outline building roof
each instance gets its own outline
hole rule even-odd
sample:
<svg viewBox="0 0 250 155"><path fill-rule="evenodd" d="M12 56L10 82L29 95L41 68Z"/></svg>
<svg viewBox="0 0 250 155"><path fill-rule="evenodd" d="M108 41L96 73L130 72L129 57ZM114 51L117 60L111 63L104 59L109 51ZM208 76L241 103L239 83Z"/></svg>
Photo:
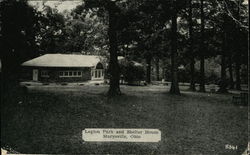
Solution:
<svg viewBox="0 0 250 155"><path fill-rule="evenodd" d="M135 61L130 61L134 64L133 65L140 67L138 66L142 67L144 65L140 63ZM119 62L124 61L126 61L126 58L122 56L118 56L118 60Z"/></svg>
<svg viewBox="0 0 250 155"><path fill-rule="evenodd" d="M101 57L93 55L87 55L61 54L45 54L45 55L32 59L23 63L22 62L22 66L26 66L41 67L93 67L97 65L101 60Z"/></svg>

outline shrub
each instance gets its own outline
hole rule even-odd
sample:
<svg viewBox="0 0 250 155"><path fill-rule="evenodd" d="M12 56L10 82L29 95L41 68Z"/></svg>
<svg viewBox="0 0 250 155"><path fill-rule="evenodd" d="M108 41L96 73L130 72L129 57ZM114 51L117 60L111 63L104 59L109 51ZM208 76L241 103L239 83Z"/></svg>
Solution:
<svg viewBox="0 0 250 155"><path fill-rule="evenodd" d="M127 84L132 84L136 82L144 80L145 74L145 72L143 66L135 65L134 64L132 61L128 61L128 62L121 64L121 77L127 82L129 83Z"/></svg>

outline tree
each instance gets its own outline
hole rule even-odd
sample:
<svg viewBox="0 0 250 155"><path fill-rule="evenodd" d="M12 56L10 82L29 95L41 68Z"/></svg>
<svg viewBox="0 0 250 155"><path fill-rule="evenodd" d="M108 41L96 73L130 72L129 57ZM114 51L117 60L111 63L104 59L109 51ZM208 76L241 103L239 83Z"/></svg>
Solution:
<svg viewBox="0 0 250 155"><path fill-rule="evenodd" d="M65 23L65 19L63 15L59 13L56 9L50 7L43 4L43 10L39 13L39 17L38 21L39 25L39 31L37 31L36 36L36 44L38 45L39 53L39 54L54 53L62 53L66 52L64 48L63 47L65 39L66 41Z"/></svg>
<svg viewBox="0 0 250 155"><path fill-rule="evenodd" d="M205 78L204 63L205 62L204 53L205 48L204 47L204 28L205 24L204 17L204 0L200 0L200 6L201 26L201 30L200 34L201 32L200 45L200 86L199 91L201 92L205 92Z"/></svg>
<svg viewBox="0 0 250 155"><path fill-rule="evenodd" d="M124 61L120 61L121 71L121 72L123 76L125 81L129 83L128 84L134 85L135 84L139 85L140 83L140 81L144 80L144 76L145 74L143 66L131 60L124 59Z"/></svg>
<svg viewBox="0 0 250 155"><path fill-rule="evenodd" d="M226 92L227 81L226 76L226 67L229 67L230 83L230 88L234 88L233 73L233 65L235 62L236 84L236 89L240 90L241 88L240 83L241 85L241 72L240 74L241 68L241 64L246 64L247 60L243 57L247 57L247 48L246 50L247 45L246 41L247 39L246 35L245 35L248 31L246 19L248 16L246 15L247 9L242 4L243 1L239 0L240 1L236 1L232 0L234 1L226 1L216 2L218 11L223 12L218 14L219 23L224 26L221 29L223 37L222 38L222 42L221 47L222 45L221 54L221 83L219 91L222 92ZM237 40L234 39L237 38ZM225 64L227 63L228 65Z"/></svg>
<svg viewBox="0 0 250 155"><path fill-rule="evenodd" d="M173 94L180 94L179 86L178 81L178 68L177 61L178 63L177 54L178 50L177 33L177 20L178 14L182 9L186 7L186 1L182 1L172 0L170 2L166 2L165 5L171 7L171 82L170 93Z"/></svg>
<svg viewBox="0 0 250 155"><path fill-rule="evenodd" d="M171 55L170 53L171 59L171 84L170 93L175 94L180 94L178 83L177 62L178 62L177 57L178 48L177 37L177 22L178 12L180 12L186 5L186 1L182 1L171 0L167 1L155 1L154 3L150 2L144 2L145 9L146 15L152 19L153 19L157 20L151 23L155 23L152 25L157 25L154 31L148 31L151 33L149 41L152 38L159 38L160 34L161 33L165 31L167 34L169 30L166 27L167 23L171 20L171 32L170 36L171 36L170 40L166 37L160 37L160 38L164 39L168 39L162 44L168 44L169 40L171 43ZM152 52L150 52L146 55L149 57L148 60L153 56ZM157 47L156 44L148 44L148 42L145 43L150 46ZM150 11L151 12L147 14L147 10L148 12ZM159 39L158 42L159 44ZM169 51L164 51L167 52ZM148 75L149 77L149 72Z"/></svg>
<svg viewBox="0 0 250 155"><path fill-rule="evenodd" d="M234 23L234 26L235 32L233 37L237 38L237 40L233 42L234 48L233 46L234 52L235 69L236 75L236 88L237 90L241 90L241 64L247 64L248 61L247 58L248 57L247 50L248 45L247 40L248 40L247 37L249 32L248 23L248 16L247 7L242 4L244 2L241 0L239 0L234 3L238 7L233 7L237 9L235 10L231 9L227 7L227 14L231 19ZM235 12L234 14L230 12Z"/></svg>
<svg viewBox="0 0 250 155"><path fill-rule="evenodd" d="M160 63L159 65L160 61L159 57L156 57L155 59L156 73L156 80L159 81L160 81Z"/></svg>
<svg viewBox="0 0 250 155"><path fill-rule="evenodd" d="M172 21L171 30L172 34L171 45L171 84L170 93L173 94L180 94L180 92L178 83L177 68L176 60L177 50L177 8L176 1L173 1L172 8L172 12L171 23Z"/></svg>
<svg viewBox="0 0 250 155"><path fill-rule="evenodd" d="M163 22L158 18L159 11L158 7L160 6L159 2L153 3L150 1L131 1L127 4L132 7L126 11L126 17L128 20L128 26L123 28L122 32L119 36L119 40L121 45L126 45L126 47L132 46L135 48L126 48L126 56L128 56L128 51L130 57L139 58L139 57L145 60L146 64L146 82L149 83L151 82L151 75L152 61L154 57L158 57L163 53L162 49L159 49L159 45L161 45L161 41L162 37L161 35Z"/></svg>
<svg viewBox="0 0 250 155"><path fill-rule="evenodd" d="M193 22L192 17L193 19L193 13L192 0L189 0L188 20L189 26L189 54L191 55L190 58L190 72L191 76L190 81L190 89L191 91L195 91L195 66L194 68L195 62L194 58L193 43Z"/></svg>
<svg viewBox="0 0 250 155"><path fill-rule="evenodd" d="M150 75L150 61L155 54L149 50L147 49L156 49L163 46L159 44L163 44L168 45L169 41L171 42L171 77L172 81L171 79L172 85L171 83L170 93L176 94L180 94L178 83L177 66L177 50L178 46L177 39L177 22L178 12L183 9L186 5L186 1L180 1L171 0L167 1L154 1L154 4L150 1L143 1L143 11L148 18L146 26L148 26L148 25L154 29L142 29L142 31L146 31L145 36L149 36L149 37L145 39L144 43L146 43L146 47L149 46L149 48L143 48L148 50L147 51L145 55L146 56L146 60L148 63L148 78ZM171 26L171 30L170 39L161 34L163 33L168 34L169 30L167 26L170 19L172 23ZM166 47L164 53L168 53L169 52ZM148 24L148 21L152 21L151 24ZM154 51L159 52L159 50L152 50ZM164 40L163 42L158 40ZM153 21L151 20L154 19Z"/></svg>
<svg viewBox="0 0 250 155"><path fill-rule="evenodd" d="M221 76L220 87L218 91L218 92L222 93L226 93L227 92L227 88L226 73L226 60L225 56L226 58L227 44L227 24L228 26L227 19L225 13L223 15L223 41L222 45L221 58Z"/></svg>
<svg viewBox="0 0 250 155"><path fill-rule="evenodd" d="M110 1L108 4L108 7L106 7L108 11L109 17L109 27L108 31L109 43L110 48L109 46L110 59L109 63L110 79L110 87L108 93L111 96L120 95L121 93L119 85L120 75L120 71L117 56L118 58L117 51L118 50L117 43L117 26L116 28L118 17L118 9L114 2Z"/></svg>
<svg viewBox="0 0 250 155"><path fill-rule="evenodd" d="M0 2L0 7L1 27L0 31L1 47L1 52L2 74L3 78L2 79L3 83L3 87L8 87L8 86L12 85L17 86L17 84L19 77L20 68L20 64L25 61L38 55L35 51L36 51L37 47L35 41L35 35L37 30L38 24L37 19L39 18L37 12L31 7L27 3L27 1L5 0Z"/></svg>
<svg viewBox="0 0 250 155"><path fill-rule="evenodd" d="M113 96L120 95L121 93L119 84L120 76L120 71L117 56L118 58L118 52L117 54L118 49L117 40L117 32L119 28L118 25L120 20L119 19L119 15L121 15L121 11L117 5L116 6L116 1L106 0L100 1L102 0L87 0L85 6L87 8L98 8L105 9L108 15L108 21L109 21L108 25L108 29L109 49L109 71L110 75L109 77L110 81L110 85L108 93L109 96Z"/></svg>
<svg viewBox="0 0 250 155"><path fill-rule="evenodd" d="M104 20L100 17L98 15L98 11L95 9L87 10L86 11L82 5L78 5L74 10L73 9L69 16L66 20L65 28L66 30L66 34L67 38L64 44L65 44L65 49L70 52L86 54L102 55L106 56L108 51L107 47L108 41L107 43L108 38L107 33L107 25Z"/></svg>

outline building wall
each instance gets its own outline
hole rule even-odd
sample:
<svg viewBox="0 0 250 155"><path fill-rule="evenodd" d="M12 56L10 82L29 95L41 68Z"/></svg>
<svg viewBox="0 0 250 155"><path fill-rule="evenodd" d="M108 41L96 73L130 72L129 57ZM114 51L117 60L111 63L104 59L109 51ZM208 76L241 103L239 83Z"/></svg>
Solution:
<svg viewBox="0 0 250 155"><path fill-rule="evenodd" d="M27 67L23 67L21 71L21 75L20 80L23 81L28 80L32 80L32 69L31 69Z"/></svg>
<svg viewBox="0 0 250 155"><path fill-rule="evenodd" d="M65 69L65 70L70 71L81 71L82 73L81 77L59 77L59 73L60 71L56 71L52 72L54 73L54 79L56 79L56 81L64 81L69 82L82 81L86 81L91 80L91 68L81 68L77 69L74 68L70 69ZM61 72L62 71L63 71L62 69Z"/></svg>
<svg viewBox="0 0 250 155"><path fill-rule="evenodd" d="M36 67L26 67L23 69L22 78L20 79L25 80L32 80L33 77L32 76L33 74L32 73L33 69L37 69L39 70L38 81L45 82L78 82L91 80L91 69L90 67L78 68L65 68L59 67L61 68L56 68ZM81 71L82 73L80 77L60 77L60 72L62 71ZM43 71L47 71L49 76L50 77L42 77L41 72Z"/></svg>

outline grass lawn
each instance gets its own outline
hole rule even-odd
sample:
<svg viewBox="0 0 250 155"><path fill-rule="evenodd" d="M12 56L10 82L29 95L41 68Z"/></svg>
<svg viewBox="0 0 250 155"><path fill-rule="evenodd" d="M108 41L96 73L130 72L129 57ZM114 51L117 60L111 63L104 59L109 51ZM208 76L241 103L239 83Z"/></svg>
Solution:
<svg viewBox="0 0 250 155"><path fill-rule="evenodd" d="M217 154L221 153L228 154L240 154L246 149L248 132L248 110L246 106L237 106L232 104L232 94L225 94L195 93L187 91L182 91L182 96L176 96L168 94L169 86L143 86L139 87L127 86L122 86L121 89L124 95L109 100L104 94L107 90L108 86L101 86L57 87L49 87L43 86L39 88L31 87L25 97L9 97L6 102L8 106L2 107L1 136L2 146L8 146L20 153L79 153L104 154L106 153L119 154L123 153L130 154ZM162 133L162 140L158 143L93 143L84 142L81 138L81 133L84 128L154 128L159 129ZM225 150L225 144L237 145L239 150Z"/></svg>

